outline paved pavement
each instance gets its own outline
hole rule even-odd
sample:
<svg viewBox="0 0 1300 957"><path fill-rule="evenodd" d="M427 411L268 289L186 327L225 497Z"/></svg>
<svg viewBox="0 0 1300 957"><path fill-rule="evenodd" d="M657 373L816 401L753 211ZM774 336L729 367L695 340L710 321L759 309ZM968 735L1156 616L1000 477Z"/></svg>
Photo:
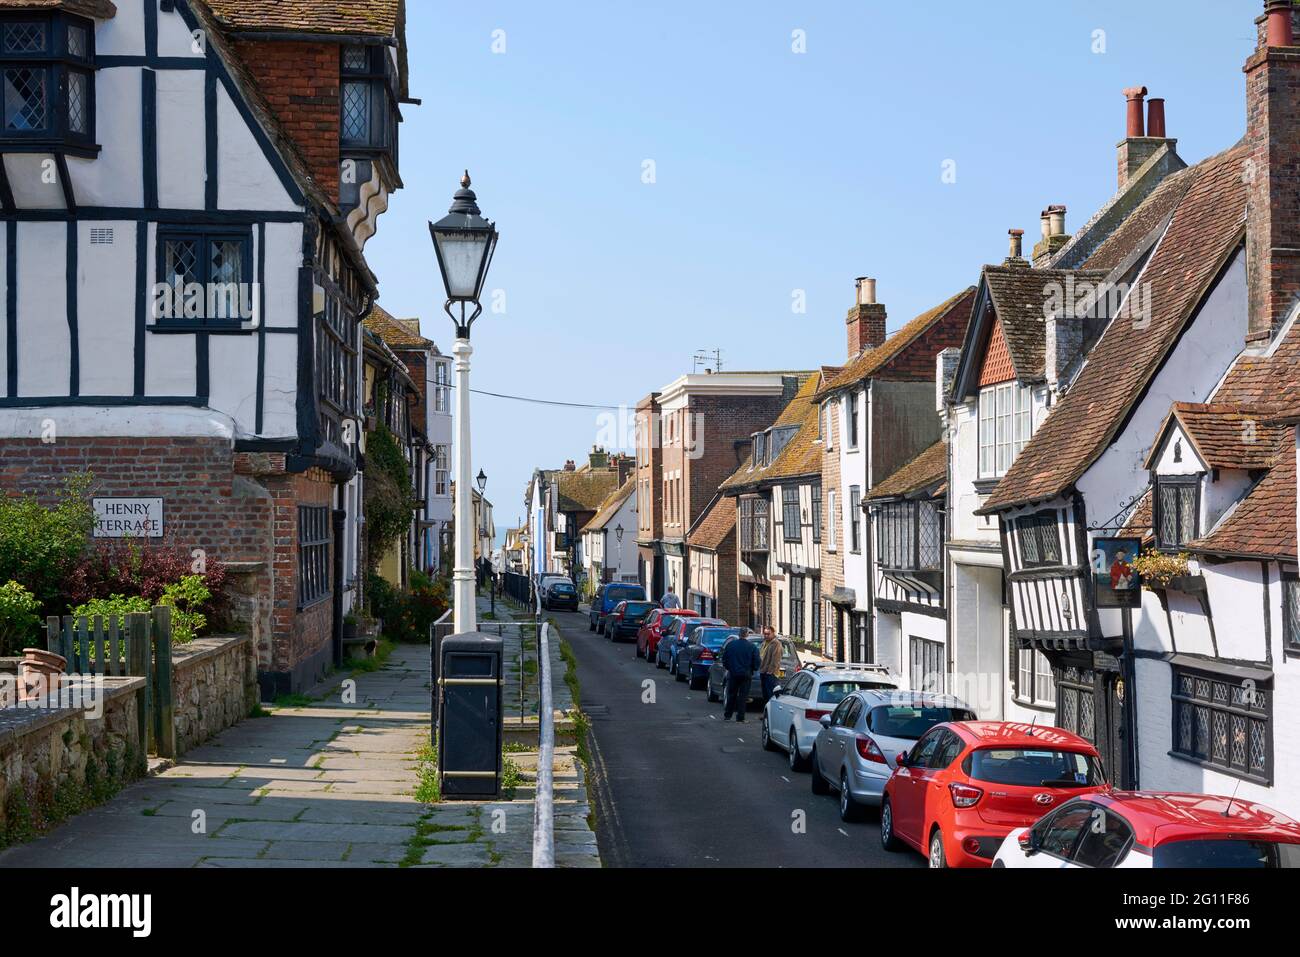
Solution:
<svg viewBox="0 0 1300 957"><path fill-rule="evenodd" d="M508 757L521 767L523 781L513 802L425 805L414 800L419 780L418 753L430 740L429 648L399 645L381 671L356 675L356 703L343 703L342 675L313 693L309 706L277 709L268 717L248 720L187 755L175 768L129 787L110 803L79 816L40 840L0 854L0 867L96 868L105 867L367 868L387 866L530 867L532 824L531 784L536 766L536 754L512 753ZM599 866L594 836L588 825L583 772L570 747L556 756L558 866Z"/></svg>
<svg viewBox="0 0 1300 957"><path fill-rule="evenodd" d="M759 745L759 715L753 711L744 724L722 722L721 706L707 703L705 692L691 692L664 672L635 657L633 643L614 644L588 630L586 614L552 613L577 656L583 708L592 722L592 771L600 852L606 866L629 867L679 866L686 867L923 867L920 855L885 852L880 845L877 819L851 825L840 822L836 799L811 795L809 774L791 774L782 754L764 752ZM654 704L645 700L652 690Z"/></svg>

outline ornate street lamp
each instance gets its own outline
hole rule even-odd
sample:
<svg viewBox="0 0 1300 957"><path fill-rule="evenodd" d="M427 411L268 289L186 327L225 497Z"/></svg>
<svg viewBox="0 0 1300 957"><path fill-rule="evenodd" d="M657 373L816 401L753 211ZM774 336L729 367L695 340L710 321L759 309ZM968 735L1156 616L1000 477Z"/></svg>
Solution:
<svg viewBox="0 0 1300 957"><path fill-rule="evenodd" d="M457 433L455 447L457 488L468 491L472 486L469 370L473 351L470 342L471 325L482 314L481 295L497 244L498 234L494 224L482 217L467 170L447 216L436 223L430 223L430 230L447 297L444 308L456 327L455 355ZM454 626L456 633L463 634L477 629L474 592L472 495L458 494L455 501ZM484 485L487 478L480 472Z"/></svg>
<svg viewBox="0 0 1300 957"><path fill-rule="evenodd" d="M616 539L618 544L618 558L617 567L615 571L615 575L621 572L622 552L622 544L625 532L623 527L620 523L615 530Z"/></svg>
<svg viewBox="0 0 1300 957"><path fill-rule="evenodd" d="M476 483L481 495L484 494L487 482L487 477L484 471L481 469L476 479Z"/></svg>

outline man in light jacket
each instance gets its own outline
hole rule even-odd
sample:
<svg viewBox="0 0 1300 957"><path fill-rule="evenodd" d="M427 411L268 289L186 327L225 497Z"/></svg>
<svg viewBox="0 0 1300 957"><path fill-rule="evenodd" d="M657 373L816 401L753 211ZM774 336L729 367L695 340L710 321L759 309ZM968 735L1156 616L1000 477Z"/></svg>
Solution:
<svg viewBox="0 0 1300 957"><path fill-rule="evenodd" d="M763 629L763 642L760 649L760 678L764 706L769 701L778 683L779 675L785 652L784 646L777 638L774 630L770 625Z"/></svg>

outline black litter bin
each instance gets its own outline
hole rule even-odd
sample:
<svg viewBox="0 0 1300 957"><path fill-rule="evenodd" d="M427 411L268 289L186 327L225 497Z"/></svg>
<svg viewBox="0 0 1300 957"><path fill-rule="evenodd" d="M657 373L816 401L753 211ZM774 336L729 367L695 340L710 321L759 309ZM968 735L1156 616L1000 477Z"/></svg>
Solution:
<svg viewBox="0 0 1300 957"><path fill-rule="evenodd" d="M438 710L438 750L441 793L445 799L479 799L499 796L502 770L504 653L502 638L480 633L451 635L441 642L436 703Z"/></svg>

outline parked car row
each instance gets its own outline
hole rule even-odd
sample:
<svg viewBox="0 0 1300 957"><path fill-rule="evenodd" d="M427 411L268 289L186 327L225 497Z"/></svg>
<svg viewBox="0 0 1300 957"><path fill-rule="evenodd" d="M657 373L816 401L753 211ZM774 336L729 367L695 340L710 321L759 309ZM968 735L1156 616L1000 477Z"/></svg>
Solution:
<svg viewBox="0 0 1300 957"><path fill-rule="evenodd" d="M792 772L809 772L813 794L837 796L841 820L852 822L878 811L880 842L887 851L911 850L924 855L931 867L1107 868L1161 867L1300 868L1300 822L1255 802L1210 795L1116 791L1108 783L1100 754L1090 741L1059 728L979 719L974 710L956 697L902 689L886 668L872 663L802 664L792 642L781 638L785 651L778 687L761 712L760 745L767 751L783 752ZM635 639L635 654L718 702L726 690L721 651L731 639L761 642L759 635L686 609L664 609L635 585L606 585L593 602L590 627L614 640ZM755 674L750 699L762 700L761 686Z"/></svg>

